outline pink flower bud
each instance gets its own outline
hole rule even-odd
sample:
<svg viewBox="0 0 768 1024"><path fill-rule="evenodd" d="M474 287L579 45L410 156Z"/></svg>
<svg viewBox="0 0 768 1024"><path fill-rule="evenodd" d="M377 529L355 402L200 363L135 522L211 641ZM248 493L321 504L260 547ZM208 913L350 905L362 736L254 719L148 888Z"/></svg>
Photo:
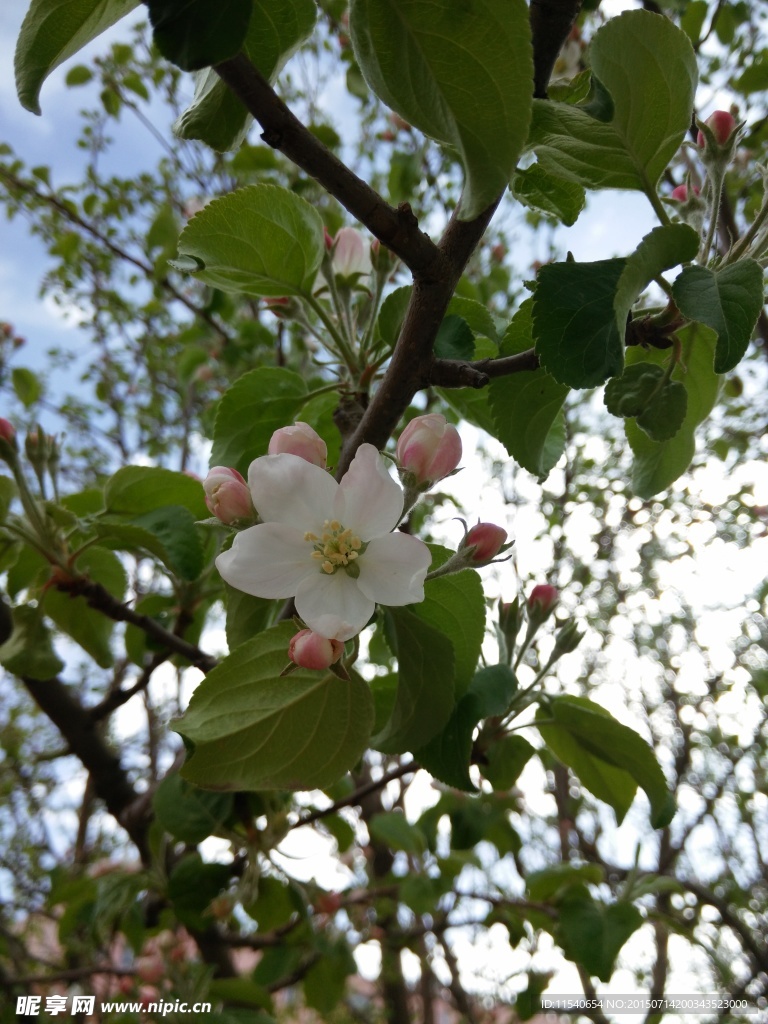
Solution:
<svg viewBox="0 0 768 1024"><path fill-rule="evenodd" d="M154 985L163 980L167 973L167 969L164 961L159 952L151 955L138 957L135 962L136 974L139 981L150 985Z"/></svg>
<svg viewBox="0 0 768 1024"><path fill-rule="evenodd" d="M0 438L12 444L15 444L16 430L12 423L6 419L0 417Z"/></svg>
<svg viewBox="0 0 768 1024"><path fill-rule="evenodd" d="M326 251L331 251L333 247L334 242L333 238L326 227L324 227L324 242Z"/></svg>
<svg viewBox="0 0 768 1024"><path fill-rule="evenodd" d="M294 425L281 428L274 432L269 443L268 454L272 455L281 454L293 454L313 464L325 469L327 461L327 446L323 440L312 427L305 423L299 421Z"/></svg>
<svg viewBox="0 0 768 1024"><path fill-rule="evenodd" d="M474 551L472 555L472 564L483 566L489 563L500 553L507 539L507 532L496 524L488 523L479 523L468 531L460 547L462 549L468 549L474 546Z"/></svg>
<svg viewBox="0 0 768 1024"><path fill-rule="evenodd" d="M717 110L706 119L705 124L711 129L717 143L722 146L728 141L736 126L736 121L729 111ZM706 148L706 139L704 133L700 130L697 137L697 143L700 148Z"/></svg>
<svg viewBox="0 0 768 1024"><path fill-rule="evenodd" d="M369 248L360 232L351 227L344 227L339 230L334 240L333 261L333 268L336 275L346 278L356 274L368 274L371 270L371 265Z"/></svg>
<svg viewBox="0 0 768 1024"><path fill-rule="evenodd" d="M687 201L688 197L688 186L682 183L673 189L670 195L671 199L681 202ZM693 186L692 191L694 195L699 196L699 187Z"/></svg>
<svg viewBox="0 0 768 1024"><path fill-rule="evenodd" d="M344 650L344 643L338 640L325 638L309 629L304 629L295 635L289 643L288 656L293 663L302 668L317 670L325 670L340 659Z"/></svg>
<svg viewBox="0 0 768 1024"><path fill-rule="evenodd" d="M254 510L249 489L243 477L237 470L226 467L212 467L203 483L206 506L222 523L229 524L242 519L253 519Z"/></svg>
<svg viewBox="0 0 768 1024"><path fill-rule="evenodd" d="M415 478L415 483L420 486L427 486L446 477L456 469L462 457L462 445L460 437L455 427L447 422L441 414L433 413L415 417L404 429L397 443L397 457L402 467Z"/></svg>
<svg viewBox="0 0 768 1024"><path fill-rule="evenodd" d="M559 599L559 593L556 587L548 584L541 584L534 587L528 599L528 609L531 620L539 622L545 621L553 611Z"/></svg>

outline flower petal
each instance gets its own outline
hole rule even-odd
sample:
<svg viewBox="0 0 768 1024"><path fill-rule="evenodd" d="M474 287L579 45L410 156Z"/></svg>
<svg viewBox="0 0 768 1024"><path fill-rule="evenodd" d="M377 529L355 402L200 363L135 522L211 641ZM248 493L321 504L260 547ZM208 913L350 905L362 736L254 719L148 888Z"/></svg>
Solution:
<svg viewBox="0 0 768 1024"><path fill-rule="evenodd" d="M270 522L254 526L237 534L231 548L217 557L216 566L223 579L232 586L251 595L264 598L282 598L294 595L302 581L308 576L317 574L317 562L311 559L312 545L305 541L302 530L279 523Z"/></svg>
<svg viewBox="0 0 768 1024"><path fill-rule="evenodd" d="M260 457L251 463L248 473L248 481L254 504L260 517L267 522L279 522L306 531L319 532L324 520L333 517L333 503L339 486L325 470L295 455L285 453Z"/></svg>
<svg viewBox="0 0 768 1024"><path fill-rule="evenodd" d="M420 540L407 534L395 532L371 541L359 562L360 573L357 584L361 593L377 603L394 606L424 601L424 582L432 557L428 547Z"/></svg>
<svg viewBox="0 0 768 1024"><path fill-rule="evenodd" d="M356 635L364 628L375 609L375 603L360 593L356 581L341 570L332 575L316 572L303 581L295 595L296 611L310 629L327 638L345 641Z"/></svg>
<svg viewBox="0 0 768 1024"><path fill-rule="evenodd" d="M401 486L388 474L384 460L375 447L367 443L360 446L346 474L342 479L335 503L334 516L346 527L351 528L363 541L388 534L397 524L402 514L404 497Z"/></svg>

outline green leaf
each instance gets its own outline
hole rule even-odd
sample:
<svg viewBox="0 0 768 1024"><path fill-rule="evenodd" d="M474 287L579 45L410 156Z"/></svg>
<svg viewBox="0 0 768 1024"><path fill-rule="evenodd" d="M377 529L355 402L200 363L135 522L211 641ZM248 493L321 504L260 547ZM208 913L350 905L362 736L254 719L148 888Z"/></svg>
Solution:
<svg viewBox="0 0 768 1024"><path fill-rule="evenodd" d="M572 887L582 888L586 884L598 885L605 880L605 872L601 865L591 864L558 863L546 868L532 872L526 876L526 891L530 900L538 902L559 902Z"/></svg>
<svg viewBox="0 0 768 1024"><path fill-rule="evenodd" d="M26 14L17 43L14 61L17 92L22 106L34 113L40 114L39 97L42 84L50 72L139 5L137 0L33 0Z"/></svg>
<svg viewBox="0 0 768 1024"><path fill-rule="evenodd" d="M271 600L254 597L225 584L226 602L226 631L227 641L230 651L250 639L270 626L280 603Z"/></svg>
<svg viewBox="0 0 768 1024"><path fill-rule="evenodd" d="M616 290L626 264L623 257L589 263L564 262L544 265L539 272L533 305L533 331L536 342L536 350L543 368L558 382L576 388L594 387L621 372L624 362L622 335L617 326L614 308Z"/></svg>
<svg viewBox="0 0 768 1024"><path fill-rule="evenodd" d="M565 897L560 907L556 937L567 957L582 966L588 974L606 982L610 980L618 954L626 941L643 923L644 919L640 912L630 903L621 903L605 906L594 901L586 890L581 890Z"/></svg>
<svg viewBox="0 0 768 1024"><path fill-rule="evenodd" d="M476 300L460 295L453 295L446 310L446 316L457 316L466 322L475 337L480 336L487 338L498 344L498 332L493 315L487 307Z"/></svg>
<svg viewBox="0 0 768 1024"><path fill-rule="evenodd" d="M194 853L184 857L173 869L168 880L168 897L179 920L189 928L203 931L212 924L212 916L207 912L210 904L228 884L232 871L229 865L213 863L204 863L198 853Z"/></svg>
<svg viewBox="0 0 768 1024"><path fill-rule="evenodd" d="M650 746L633 730L614 719L604 708L585 698L562 696L550 700L548 710L555 723L569 732L580 745L594 756L627 773L644 789L651 805L651 821L654 828L662 828L671 821L676 809L663 773Z"/></svg>
<svg viewBox="0 0 768 1024"><path fill-rule="evenodd" d="M589 52L592 72L613 100L613 116L609 124L594 118L584 107L535 99L529 144L536 152L541 166L553 174L590 188L638 189L650 193L678 149L691 122L697 78L696 59L689 38L668 19L644 10L626 12L608 21L595 35ZM653 103L646 102L653 95Z"/></svg>
<svg viewBox="0 0 768 1024"><path fill-rule="evenodd" d="M699 235L689 226L682 223L656 227L643 238L637 248L627 259L616 290L614 305L618 327L623 341L625 335L627 319L632 307L645 289L663 271L695 258L699 245Z"/></svg>
<svg viewBox="0 0 768 1024"><path fill-rule="evenodd" d="M459 216L469 221L496 200L509 181L527 137L530 118L533 70L527 5L520 0L476 0L470 6L461 0L442 0L438 3L421 0L353 0L350 10L350 29L356 57L369 86L386 104L419 129L458 153L466 175Z"/></svg>
<svg viewBox="0 0 768 1024"><path fill-rule="evenodd" d="M197 519L203 519L209 515L204 498L204 493L201 483L184 474L159 467L127 466L118 470L106 484L104 494L105 512L115 515L138 516L171 505L183 506Z"/></svg>
<svg viewBox="0 0 768 1024"><path fill-rule="evenodd" d="M425 582L425 601L410 607L410 611L419 619L442 632L450 641L455 655L455 692L458 697L464 693L473 677L478 662L485 629L485 602L482 581L477 572L469 569ZM429 545L433 555L432 567L436 568L451 554L448 550L437 545Z"/></svg>
<svg viewBox="0 0 768 1024"><path fill-rule="evenodd" d="M145 0L154 32L154 42L162 55L185 71L193 71L225 61L238 53L245 37L251 16L252 4L249 0L218 0L214 5L208 0Z"/></svg>
<svg viewBox="0 0 768 1024"><path fill-rule="evenodd" d="M481 766L482 774L495 790L508 790L513 787L524 767L536 751L534 747L523 737L518 735L510 735L503 738L491 746L487 753L487 762Z"/></svg>
<svg viewBox="0 0 768 1024"><path fill-rule="evenodd" d="M195 259L199 265L194 275L206 283L222 290L254 296L281 296L309 294L312 289L324 251L323 223L317 210L296 194L275 185L255 185L237 190L211 202L190 220L179 238L178 251L183 260Z"/></svg>
<svg viewBox="0 0 768 1024"><path fill-rule="evenodd" d="M44 623L41 609L28 606L19 606L12 610L13 624L14 628L10 639L0 646L0 664L10 672L21 677L26 676L39 680L54 678L63 667L63 663L54 652L50 632Z"/></svg>
<svg viewBox="0 0 768 1024"><path fill-rule="evenodd" d="M658 391L653 394L643 410L638 414L635 421L654 441L662 442L673 439L684 423L687 407L687 391L682 383L675 381L669 381Z"/></svg>
<svg viewBox="0 0 768 1024"><path fill-rule="evenodd" d="M0 474L0 522L4 521L8 514L12 502L18 493L15 481L11 478Z"/></svg>
<svg viewBox="0 0 768 1024"><path fill-rule="evenodd" d="M398 811L375 814L368 823L368 827L371 837L393 850L398 850L417 855L423 853L426 849L426 838L418 826L410 824L403 813Z"/></svg>
<svg viewBox="0 0 768 1024"><path fill-rule="evenodd" d="M503 664L485 668L476 673L466 693L461 697L444 729L423 748L416 752L416 759L433 775L447 784L465 791L476 791L469 775L473 732L480 722L489 716L505 714L517 689L517 679L511 669Z"/></svg>
<svg viewBox="0 0 768 1024"><path fill-rule="evenodd" d="M654 441L665 441L675 437L684 422L687 408L687 391L679 381L665 380L665 370L656 363L640 362L626 366L621 376L612 378L606 385L604 399L606 407L613 415L636 418L636 422Z"/></svg>
<svg viewBox="0 0 768 1024"><path fill-rule="evenodd" d="M450 640L443 633L429 625L409 610L391 607L385 612L394 632L393 642L399 666L397 693L391 717L382 731L371 739L371 746L386 753L400 753L421 748L446 725L454 706L454 653Z"/></svg>
<svg viewBox="0 0 768 1024"><path fill-rule="evenodd" d="M357 972L357 966L344 938L332 943L322 942L320 948L321 955L307 972L304 981L304 995L307 1005L326 1018L342 1004L347 977Z"/></svg>
<svg viewBox="0 0 768 1024"><path fill-rule="evenodd" d="M216 832L232 813L233 799L231 794L212 793L198 788L185 781L176 773L165 776L152 797L152 804L156 817L164 829L177 840L194 846Z"/></svg>
<svg viewBox="0 0 768 1024"><path fill-rule="evenodd" d="M572 226L586 205L586 194L583 186L553 174L537 163L530 167L516 172L510 186L514 196L518 201L531 208L553 216L566 226Z"/></svg>
<svg viewBox="0 0 768 1024"><path fill-rule="evenodd" d="M130 551L135 554L154 556L173 573L183 579L192 580L198 577L202 568L203 554L199 535L193 518L187 509L181 506L167 506L129 521L117 516L102 516L93 525L96 535L106 544L118 550Z"/></svg>
<svg viewBox="0 0 768 1024"><path fill-rule="evenodd" d="M536 724L547 746L559 761L571 769L584 787L598 799L608 804L614 811L618 824L621 824L633 801L637 788L636 782L628 772L615 767L589 751L566 728L548 723L549 717L544 711L538 711Z"/></svg>
<svg viewBox="0 0 768 1024"><path fill-rule="evenodd" d="M711 327L718 335L713 367L716 373L726 373L737 365L744 355L764 302L763 271L759 264L751 259L744 259L716 271L699 265L685 267L673 284L673 297L680 311L687 317Z"/></svg>
<svg viewBox="0 0 768 1024"><path fill-rule="evenodd" d="M42 395L42 386L39 377L30 369L23 367L14 367L11 374L11 378L14 391L24 406L28 408L36 403Z"/></svg>
<svg viewBox="0 0 768 1024"><path fill-rule="evenodd" d="M437 358L460 360L471 360L474 354L474 338L473 333L468 324L459 316L452 314L446 316L440 325L434 344L434 353Z"/></svg>
<svg viewBox="0 0 768 1024"><path fill-rule="evenodd" d="M213 434L211 465L231 466L245 475L252 460L267 453L269 441L274 431L293 422L306 399L307 386L303 378L292 371L279 367L260 367L242 375L224 394L218 404Z"/></svg>
<svg viewBox="0 0 768 1024"><path fill-rule="evenodd" d="M509 454L524 468L541 480L545 478L564 452L565 432L561 410L570 388L559 383L542 367L532 371L524 371L492 379L489 389L489 400L495 424L494 434L505 446ZM533 347L532 322L532 300L526 300L517 312L504 335L500 353L501 357L517 354Z"/></svg>
<svg viewBox="0 0 768 1024"><path fill-rule="evenodd" d="M187 711L174 727L194 748L182 771L182 776L202 788L218 790L299 789L324 788L337 780L357 762L367 746L373 721L373 702L368 685L355 673L347 682L328 672L298 670L283 678L279 675L288 664L287 649L296 627L291 623L281 623L238 647L207 676L194 693Z"/></svg>
<svg viewBox="0 0 768 1024"><path fill-rule="evenodd" d="M263 875L258 880L258 893L255 900L244 905L245 912L258 923L260 932L266 932L280 927L288 922L295 914L299 913L305 916L302 898L294 885L290 882L286 884L274 877Z"/></svg>
<svg viewBox="0 0 768 1024"><path fill-rule="evenodd" d="M625 427L626 435L634 456L632 486L635 493L646 500L670 486L688 467L695 453L695 429L709 414L717 398L720 379L713 369L713 357L715 346L715 334L707 328L694 324L678 332L682 345L682 360L673 373L673 379L683 384L687 393L687 411L681 428L671 440L659 442L653 440L633 420L627 420ZM627 353L628 364L641 360L663 363L669 358L668 353L652 350L644 352L632 347Z"/></svg>
<svg viewBox="0 0 768 1024"><path fill-rule="evenodd" d="M243 46L243 52L266 79L273 83L284 65L304 40L310 35L316 19L316 9L313 0L292 0L291 4L283 0L254 0L253 11ZM201 140L218 152L238 149L245 138L253 118L241 102L211 68L196 72L194 98L189 107L179 116L172 129L180 138Z"/></svg>
<svg viewBox="0 0 768 1024"><path fill-rule="evenodd" d="M88 653L101 668L109 668L114 662L110 644L114 623L99 611L89 606L85 598L73 596L49 587L41 598L41 608L60 630L68 635ZM77 568L102 585L118 600L122 600L126 584L126 574L121 562L114 553L103 548L90 547L77 559Z"/></svg>

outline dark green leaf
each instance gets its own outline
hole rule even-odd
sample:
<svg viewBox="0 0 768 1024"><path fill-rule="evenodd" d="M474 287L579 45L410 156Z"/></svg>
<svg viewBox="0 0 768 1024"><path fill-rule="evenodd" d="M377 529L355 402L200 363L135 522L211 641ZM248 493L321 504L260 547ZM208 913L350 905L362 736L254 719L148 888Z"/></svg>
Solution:
<svg viewBox="0 0 768 1024"><path fill-rule="evenodd" d="M316 9L313 0L292 0L291 4L283 0L254 0L253 11L242 50L266 79L273 83L281 69L296 49L311 32L316 18ZM241 102L211 68L196 72L195 94L191 105L182 113L173 126L174 133L183 138L200 140L218 151L237 150L246 136L253 119Z"/></svg>
<svg viewBox="0 0 768 1024"><path fill-rule="evenodd" d="M675 281L673 287L673 297L680 311L692 320L705 324L717 332L717 342L714 360L715 373L724 373L734 368L744 355L764 302L763 271L759 264L751 259L744 259L716 271L698 265L686 267Z"/></svg>
<svg viewBox="0 0 768 1024"><path fill-rule="evenodd" d="M14 629L10 638L0 648L0 664L11 673L20 676L28 676L34 679L43 680L54 678L63 667L63 663L54 652L50 632L44 624L41 609L27 606L20 606L12 609L13 625Z"/></svg>
<svg viewBox="0 0 768 1024"><path fill-rule="evenodd" d="M203 519L209 515L204 498L204 493L201 483L184 474L158 467L126 466L117 471L106 484L104 496L105 509L107 513L129 516L139 516L170 505L184 506L196 519Z"/></svg>
<svg viewBox="0 0 768 1024"><path fill-rule="evenodd" d="M230 867L224 864L204 863L199 855L195 853L184 857L172 870L168 883L168 897L179 920L189 928L203 931L212 924L213 917L207 912L210 904L228 884L232 872Z"/></svg>
<svg viewBox="0 0 768 1024"><path fill-rule="evenodd" d="M329 672L298 670L283 678L279 675L288 664L287 649L296 627L291 623L281 623L243 644L219 664L195 690L186 714L174 726L193 746L193 753L181 771L184 777L202 788L228 791L268 789L310 789L328 786L353 767L367 746L373 722L373 703L368 685L355 674L346 682Z"/></svg>
<svg viewBox="0 0 768 1024"><path fill-rule="evenodd" d="M417 855L423 853L426 848L426 840L424 835L418 827L409 823L402 812L394 811L375 814L368 823L369 832L373 838L393 850L398 850Z"/></svg>
<svg viewBox="0 0 768 1024"><path fill-rule="evenodd" d="M635 421L654 441L661 442L672 439L678 433L685 419L687 408L687 392L683 384L677 381L669 381L649 399L643 410L638 414Z"/></svg>
<svg viewBox="0 0 768 1024"><path fill-rule="evenodd" d="M245 38L253 6L251 0L219 0L214 4L207 0L145 0L154 32L154 41L162 55L185 71L193 71L219 63L233 57L240 49Z"/></svg>
<svg viewBox="0 0 768 1024"><path fill-rule="evenodd" d="M671 821L676 809L663 773L650 746L633 730L619 722L600 706L585 698L563 696L550 700L548 709L557 724L568 731L580 745L594 756L628 773L645 791L651 805L651 821L655 828L662 828Z"/></svg>
<svg viewBox="0 0 768 1024"><path fill-rule="evenodd" d="M251 461L267 453L270 438L275 430L294 422L306 398L307 388L305 381L297 374L281 367L261 367L242 375L223 395L218 405L214 428L211 464L233 467L245 475Z"/></svg>
<svg viewBox="0 0 768 1024"><path fill-rule="evenodd" d="M625 942L643 924L643 917L635 907L627 903L621 903L605 906L594 901L585 890L565 897L559 909L559 917L556 936L568 958L582 966L589 975L596 976L602 981L609 981L613 972L616 958Z"/></svg>
<svg viewBox="0 0 768 1024"><path fill-rule="evenodd" d="M516 735L504 737L492 745L487 752L486 763L481 765L482 774L495 790L510 790L517 780L522 770L535 752L535 748L523 737Z"/></svg>
<svg viewBox="0 0 768 1024"><path fill-rule="evenodd" d="M212 793L198 788L185 781L176 772L163 779L155 792L152 802L155 815L165 830L176 839L189 844L196 845L217 831L232 812L233 798L231 794Z"/></svg>
<svg viewBox="0 0 768 1024"><path fill-rule="evenodd" d="M420 619L409 610L392 608L385 613L394 630L394 644L399 666L397 693L392 715L384 729L371 739L371 746L388 753L419 749L445 726L455 705L454 686L455 661L453 648L447 636Z"/></svg>
<svg viewBox="0 0 768 1024"><path fill-rule="evenodd" d="M492 379L489 389L489 399L496 427L494 434L505 446L508 452L521 466L541 479L545 478L564 452L565 433L561 409L569 390L568 386L558 383L543 367L532 371L523 371ZM516 313L503 338L500 356L516 355L533 347L532 322L532 300L526 300Z"/></svg>
<svg viewBox="0 0 768 1024"><path fill-rule="evenodd" d="M139 5L136 0L33 0L26 14L17 43L14 62L17 92L22 106L36 114L40 114L39 97L41 86L50 72Z"/></svg>
<svg viewBox="0 0 768 1024"><path fill-rule="evenodd" d="M280 605L271 600L254 597L225 584L226 602L226 629L227 641L230 651L250 639L270 626Z"/></svg>
<svg viewBox="0 0 768 1024"><path fill-rule="evenodd" d="M435 342L434 353L437 358L464 360L471 360L474 354L474 336L468 324L460 317L456 315L448 315L442 320Z"/></svg>
<svg viewBox="0 0 768 1024"><path fill-rule="evenodd" d="M350 10L350 27L355 55L370 87L385 103L411 123L458 154L465 170L465 184L461 202L461 218L470 220L495 201L509 181L528 134L533 74L527 5L520 0L476 0L471 6L460 0L425 3L421 0L353 0Z"/></svg>
<svg viewBox="0 0 768 1024"><path fill-rule="evenodd" d="M622 336L617 326L614 305L617 286L626 264L626 259L618 258L590 263L567 262L545 265L540 270L534 295L533 328L537 352L543 368L558 382L576 388L594 387L620 372L624 364Z"/></svg>

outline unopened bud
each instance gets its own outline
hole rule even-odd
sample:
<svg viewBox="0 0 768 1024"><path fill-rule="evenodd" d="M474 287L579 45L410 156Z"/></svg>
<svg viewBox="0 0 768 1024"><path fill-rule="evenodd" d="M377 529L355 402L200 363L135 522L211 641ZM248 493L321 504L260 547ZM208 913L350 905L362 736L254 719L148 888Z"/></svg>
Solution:
<svg viewBox="0 0 768 1024"><path fill-rule="evenodd" d="M49 445L48 442L48 437L40 428L29 431L25 439L25 453L31 465L36 468L44 467L47 462Z"/></svg>
<svg viewBox="0 0 768 1024"><path fill-rule="evenodd" d="M584 634L579 628L575 621L571 620L559 631L556 637L553 655L558 656L563 655L571 652L577 648L583 638Z"/></svg>
<svg viewBox="0 0 768 1024"><path fill-rule="evenodd" d="M687 184L682 184L675 187L670 194L670 198L679 202L686 202L689 197L689 190ZM699 188L695 186L692 186L691 191L694 196L699 196Z"/></svg>
<svg viewBox="0 0 768 1024"><path fill-rule="evenodd" d="M405 472L404 483L423 489L449 475L457 468L462 456L462 446L461 439L455 427L447 422L441 414L433 413L416 417L407 424L398 441L396 451L399 464Z"/></svg>
<svg viewBox="0 0 768 1024"><path fill-rule="evenodd" d="M12 423L6 419L0 417L0 439L1 439L16 446L16 430Z"/></svg>
<svg viewBox="0 0 768 1024"><path fill-rule="evenodd" d="M254 510L249 488L243 477L237 470L227 467L212 467L203 483L206 504L211 513L224 523L230 525L240 520L253 520Z"/></svg>
<svg viewBox="0 0 768 1024"><path fill-rule="evenodd" d="M325 469L327 462L327 448L326 444L313 428L304 422L299 421L294 425L281 428L274 432L270 440L267 453L271 455L282 454L293 454L313 464Z"/></svg>
<svg viewBox="0 0 768 1024"><path fill-rule="evenodd" d="M556 587L548 584L539 584L533 588L527 602L529 617L531 621L541 625L552 613L559 599L559 593Z"/></svg>
<svg viewBox="0 0 768 1024"><path fill-rule="evenodd" d="M710 128L715 141L721 147L727 143L736 128L736 122L733 116L730 112L723 110L717 110L704 121L706 126ZM704 131L699 130L697 138L697 143L699 147L703 149L707 147L707 139Z"/></svg>
<svg viewBox="0 0 768 1024"><path fill-rule="evenodd" d="M345 279L370 273L371 265L369 250L362 233L351 227L343 227L338 232L333 243L333 249L332 264L335 275Z"/></svg>
<svg viewBox="0 0 768 1024"><path fill-rule="evenodd" d="M478 566L488 565L504 549L507 538L507 531L493 523L478 523L468 531L458 550L472 550L471 557L471 564Z"/></svg>
<svg viewBox="0 0 768 1024"><path fill-rule="evenodd" d="M288 656L293 663L302 668L317 670L324 670L339 661L344 651L344 643L338 640L325 638L309 629L304 629L295 635L289 643Z"/></svg>
<svg viewBox="0 0 768 1024"><path fill-rule="evenodd" d="M514 640L519 631L521 623L521 613L519 596L512 602L499 602L499 628L506 638Z"/></svg>

